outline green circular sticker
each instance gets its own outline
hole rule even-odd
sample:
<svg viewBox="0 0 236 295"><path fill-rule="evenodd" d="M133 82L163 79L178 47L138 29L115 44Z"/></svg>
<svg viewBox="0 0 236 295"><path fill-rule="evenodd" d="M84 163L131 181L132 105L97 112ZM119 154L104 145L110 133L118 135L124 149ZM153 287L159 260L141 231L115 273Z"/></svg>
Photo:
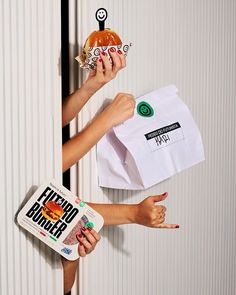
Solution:
<svg viewBox="0 0 236 295"><path fill-rule="evenodd" d="M79 205L81 207L83 207L85 204L85 202L81 201Z"/></svg>
<svg viewBox="0 0 236 295"><path fill-rule="evenodd" d="M152 109L151 105L146 102L142 101L143 102L139 102L137 106L137 110L138 114L145 117L149 117L153 116L154 112L153 107Z"/></svg>
<svg viewBox="0 0 236 295"><path fill-rule="evenodd" d="M85 224L85 228L92 227L90 228L94 228L94 226L93 222L86 222Z"/></svg>

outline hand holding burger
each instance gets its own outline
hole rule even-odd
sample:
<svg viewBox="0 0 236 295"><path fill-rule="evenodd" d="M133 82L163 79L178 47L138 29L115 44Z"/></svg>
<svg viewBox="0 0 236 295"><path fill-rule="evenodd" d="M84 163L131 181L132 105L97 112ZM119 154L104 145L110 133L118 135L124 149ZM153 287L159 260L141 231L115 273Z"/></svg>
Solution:
<svg viewBox="0 0 236 295"><path fill-rule="evenodd" d="M109 48L109 53L112 59L113 63L111 64L109 60L108 54L106 52L102 52L97 60L96 65L97 65L96 70L90 70L87 79L84 84L84 86L91 90L93 90L94 93L107 83L116 77L117 73L126 66L126 62L124 54L119 50L117 52L115 49L111 48L110 50Z"/></svg>
<svg viewBox="0 0 236 295"><path fill-rule="evenodd" d="M99 8L96 13L96 18L99 23L99 30L91 33L87 39L85 43L83 48L83 52L80 58L80 62L83 64L89 55L89 48L100 47L99 54L96 60L91 67L95 69L90 69L89 74L86 81L84 85L94 93L104 85L114 78L118 72L120 70L126 66L126 61L123 52L119 49L123 43L117 33L110 29L105 27L105 21L107 17L107 11L103 8ZM106 53L103 49L108 47L109 47Z"/></svg>

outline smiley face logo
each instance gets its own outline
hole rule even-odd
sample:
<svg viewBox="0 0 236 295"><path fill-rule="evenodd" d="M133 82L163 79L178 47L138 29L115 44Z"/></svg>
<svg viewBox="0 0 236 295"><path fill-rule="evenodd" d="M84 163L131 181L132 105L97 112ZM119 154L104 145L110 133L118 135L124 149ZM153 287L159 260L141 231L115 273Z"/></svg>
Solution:
<svg viewBox="0 0 236 295"><path fill-rule="evenodd" d="M97 10L95 15L97 20L97 21L102 22L106 20L107 18L107 10L103 8L101 8Z"/></svg>
<svg viewBox="0 0 236 295"><path fill-rule="evenodd" d="M139 102L139 104L137 106L137 111L139 115L146 117L152 117L154 115L154 111L152 107L147 102L141 101L143 102Z"/></svg>

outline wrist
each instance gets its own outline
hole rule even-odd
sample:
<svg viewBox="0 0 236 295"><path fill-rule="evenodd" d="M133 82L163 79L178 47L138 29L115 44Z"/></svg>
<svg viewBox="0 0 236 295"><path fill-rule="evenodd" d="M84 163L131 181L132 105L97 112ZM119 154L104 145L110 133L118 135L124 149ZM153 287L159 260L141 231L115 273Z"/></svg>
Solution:
<svg viewBox="0 0 236 295"><path fill-rule="evenodd" d="M104 129L105 127L105 133L114 126L112 118L109 114L109 113L106 108L105 110L101 112L98 116L99 121L100 120L103 127Z"/></svg>
<svg viewBox="0 0 236 295"><path fill-rule="evenodd" d="M90 80L86 80L82 85L81 88L88 93L90 97L96 93L101 87L102 89L103 84L98 82L91 79Z"/></svg>
<svg viewBox="0 0 236 295"><path fill-rule="evenodd" d="M71 261L62 256L61 257L62 264L64 268L71 267L73 265L77 265L79 262L79 258L73 261Z"/></svg>
<svg viewBox="0 0 236 295"><path fill-rule="evenodd" d="M138 204L131 204L133 205L128 205L129 207L128 211L129 209L128 219L130 223L138 223L137 220L138 213L139 209Z"/></svg>

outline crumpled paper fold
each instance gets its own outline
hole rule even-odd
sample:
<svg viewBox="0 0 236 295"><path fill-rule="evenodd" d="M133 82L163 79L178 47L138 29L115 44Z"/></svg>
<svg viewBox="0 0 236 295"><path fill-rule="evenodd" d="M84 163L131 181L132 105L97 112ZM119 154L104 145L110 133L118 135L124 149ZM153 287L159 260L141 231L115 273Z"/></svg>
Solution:
<svg viewBox="0 0 236 295"><path fill-rule="evenodd" d="M115 46L115 45L110 46L94 47L90 47L86 56L85 55L84 53L81 54L75 58L80 64L80 67L86 69L92 69L90 70L96 69L96 64L97 60L100 56L100 53L103 51L107 53L110 58L111 63L112 61L112 60L109 54L109 50L110 48L114 48L117 52L117 50L121 50L125 56L126 57L130 48L132 45L132 43L127 43L129 44L124 44Z"/></svg>

